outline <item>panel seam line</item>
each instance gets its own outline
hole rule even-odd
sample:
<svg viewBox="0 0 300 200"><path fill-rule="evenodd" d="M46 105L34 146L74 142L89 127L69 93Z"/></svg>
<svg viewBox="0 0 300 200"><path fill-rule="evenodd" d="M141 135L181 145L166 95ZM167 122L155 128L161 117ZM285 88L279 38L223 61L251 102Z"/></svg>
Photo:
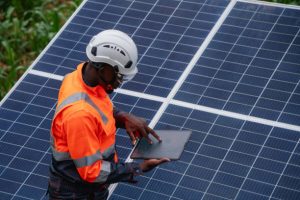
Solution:
<svg viewBox="0 0 300 200"><path fill-rule="evenodd" d="M214 108L195 104L178 100L172 99L169 101L169 105L170 104L183 107L214 114L246 121L262 124L295 131L300 131L300 126L285 123L257 117L233 112ZM167 99L164 97L157 96L149 94L142 93L125 89L119 88L115 90L116 93L131 96L159 102L165 102ZM53 74L31 69L28 74L31 74L60 81L64 80L63 79L63 76Z"/></svg>

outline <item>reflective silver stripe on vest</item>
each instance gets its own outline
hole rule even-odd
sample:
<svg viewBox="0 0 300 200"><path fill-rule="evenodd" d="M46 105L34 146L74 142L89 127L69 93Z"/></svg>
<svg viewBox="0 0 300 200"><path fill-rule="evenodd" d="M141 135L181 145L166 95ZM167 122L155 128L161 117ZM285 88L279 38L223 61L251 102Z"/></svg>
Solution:
<svg viewBox="0 0 300 200"><path fill-rule="evenodd" d="M110 162L102 160L101 166L101 170L99 175L95 180L94 182L98 182L102 183L106 181L108 177L111 172L111 166Z"/></svg>
<svg viewBox="0 0 300 200"><path fill-rule="evenodd" d="M53 156L57 162L58 161L72 160L70 156L69 152L60 152L56 151L53 147L52 150Z"/></svg>
<svg viewBox="0 0 300 200"><path fill-rule="evenodd" d="M53 156L56 161L59 161L72 160L70 155L69 152L62 152L56 151L54 145L54 141L52 133L50 135L50 142L52 153Z"/></svg>
<svg viewBox="0 0 300 200"><path fill-rule="evenodd" d="M55 115L64 107L69 104L73 103L77 101L84 100L86 102L91 106L98 112L102 119L105 124L106 124L108 120L104 113L100 110L97 106L90 98L86 93L80 92L72 95L65 99L61 104L57 106L55 113Z"/></svg>
<svg viewBox="0 0 300 200"><path fill-rule="evenodd" d="M108 158L113 154L115 153L115 145L112 145L102 153L104 159L107 158Z"/></svg>
<svg viewBox="0 0 300 200"><path fill-rule="evenodd" d="M77 168L88 166L92 165L94 163L99 160L102 160L103 159L100 151L98 150L95 154L88 156L86 156L82 158L77 159L73 159L74 162Z"/></svg>

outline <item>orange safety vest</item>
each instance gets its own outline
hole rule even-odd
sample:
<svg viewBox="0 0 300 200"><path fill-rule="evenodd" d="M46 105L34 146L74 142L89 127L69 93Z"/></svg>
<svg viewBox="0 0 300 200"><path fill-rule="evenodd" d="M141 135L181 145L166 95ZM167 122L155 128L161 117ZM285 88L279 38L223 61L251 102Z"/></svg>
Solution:
<svg viewBox="0 0 300 200"><path fill-rule="evenodd" d="M113 105L109 97L105 91L101 86L91 87L85 84L83 80L82 73L83 63L78 65L77 70L67 75L63 81L59 92L58 101L51 128L51 138L50 136L53 158L58 163L66 161L73 161L80 176L85 181L96 183L104 183L111 171L111 162L117 163L118 161L115 149L115 135L116 131L115 120L113 116Z"/></svg>

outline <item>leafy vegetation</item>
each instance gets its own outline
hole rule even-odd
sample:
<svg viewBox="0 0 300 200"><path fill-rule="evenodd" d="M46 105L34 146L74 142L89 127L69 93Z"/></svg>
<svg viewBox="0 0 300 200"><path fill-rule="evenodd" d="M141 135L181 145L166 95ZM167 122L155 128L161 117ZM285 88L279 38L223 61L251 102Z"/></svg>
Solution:
<svg viewBox="0 0 300 200"><path fill-rule="evenodd" d="M15 82L44 48L60 28L81 2L81 0L21 0L13 0L9 1L0 1L0 98L1 100L8 90L13 86Z"/></svg>
<svg viewBox="0 0 300 200"><path fill-rule="evenodd" d="M265 0L267 1L276 3L291 4L296 5L300 5L300 0Z"/></svg>
<svg viewBox="0 0 300 200"><path fill-rule="evenodd" d="M15 82L44 48L76 8L80 4L82 0L12 0L8 1L0 1L0 101L7 92L15 83ZM300 0L266 0L274 2L300 5Z"/></svg>

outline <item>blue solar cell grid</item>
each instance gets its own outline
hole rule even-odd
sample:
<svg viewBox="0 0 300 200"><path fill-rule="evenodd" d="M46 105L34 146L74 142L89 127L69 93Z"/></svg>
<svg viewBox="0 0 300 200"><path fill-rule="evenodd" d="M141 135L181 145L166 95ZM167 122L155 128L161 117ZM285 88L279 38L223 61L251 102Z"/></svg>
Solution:
<svg viewBox="0 0 300 200"><path fill-rule="evenodd" d="M299 141L300 137L299 132L276 128L265 125L219 116L212 114L180 107L174 105L170 105L155 128L158 129L177 129L192 130L192 135L179 161L173 162L163 165L151 172L137 178L140 182L136 185L120 183L112 195L110 199L153 199L154 197L158 199L270 199L298 199L300 196L300 179L299 152L300 146Z"/></svg>
<svg viewBox="0 0 300 200"><path fill-rule="evenodd" d="M21 199L25 198L36 199L40 199L45 193L47 187L48 173L48 168L50 160L49 143L49 129L54 112L53 108L56 102L56 98L59 86L61 82L32 75L27 75L3 104L0 109L0 128L1 132L0 139L0 159L1 164L0 179L1 189L0 193L1 199Z"/></svg>
<svg viewBox="0 0 300 200"><path fill-rule="evenodd" d="M178 93L176 95L176 99L229 111L245 114L272 120L286 122L293 124L300 125L300 102L298 96L300 76L299 66L300 52L300 38L299 33L300 29L300 25L299 21L300 11L282 8L238 2L228 16L200 58Z"/></svg>
<svg viewBox="0 0 300 200"><path fill-rule="evenodd" d="M110 199L238 199L283 199L296 200L300 199L300 132L237 119L184 107L171 101L155 126L155 129L179 130L192 130L192 136L188 142L180 160L162 165L150 172L138 177L138 184L119 183L111 195ZM242 2L237 2L175 95L174 99L218 109L300 126L300 19L300 9L296 9ZM146 1L134 0L87 0L32 68L36 70L62 76L74 70L80 62L86 61L85 48L92 36L105 29L114 28L126 32L136 41L139 52L139 73L132 81L122 86L126 93L115 93L111 95L114 105L122 110L143 117L149 124L165 101L160 99L156 101L126 94L129 90L166 98L229 3L229 0L152 0ZM49 143L49 132L61 81L28 73L2 104L0 108L0 199L49 199L43 196L47 190L48 168L51 158ZM117 130L117 147L120 161L126 161L132 148L129 138L124 130Z"/></svg>
<svg viewBox="0 0 300 200"><path fill-rule="evenodd" d="M49 145L49 141L51 122L54 112L57 99L58 91L61 81L50 79L28 74L3 104L0 109L0 189L0 195L1 199L15 199L19 198L40 199L44 196L47 188L49 164L51 159L51 155ZM115 106L125 111L133 113L142 117L149 122L153 117L161 103L135 97L126 96L119 94L114 94L112 97ZM121 161L125 161L130 151L131 145L129 140L124 131L118 131L117 136L117 147L120 153L119 157Z"/></svg>
<svg viewBox="0 0 300 200"><path fill-rule="evenodd" d="M124 31L132 36L138 47L139 57L139 72L134 80L123 86L123 88L146 93L162 96L167 96L179 77L223 11L228 2L215 0L207 1L173 1L169 0L149 1L145 2L139 1L108 0L99 2L93 1L88 1L71 21L48 50L34 67L34 69L61 75L63 75L75 69L78 63L87 60L85 53L85 48L92 36L105 29L115 28Z"/></svg>

